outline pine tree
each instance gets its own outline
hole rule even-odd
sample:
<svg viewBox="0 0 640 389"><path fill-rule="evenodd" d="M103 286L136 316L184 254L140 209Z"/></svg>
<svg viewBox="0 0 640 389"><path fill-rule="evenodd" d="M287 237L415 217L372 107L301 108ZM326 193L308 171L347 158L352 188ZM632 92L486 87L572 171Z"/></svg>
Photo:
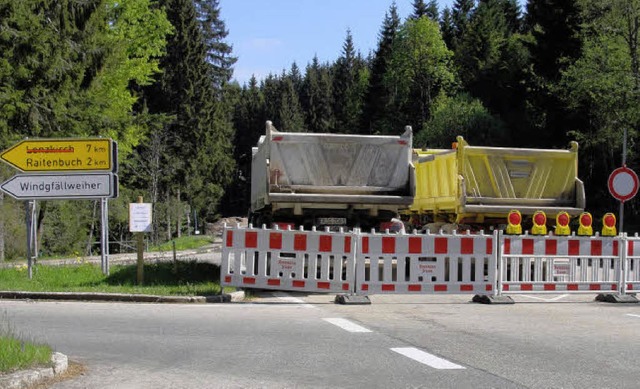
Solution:
<svg viewBox="0 0 640 389"><path fill-rule="evenodd" d="M280 104L278 108L278 115L279 119L275 126L282 131L291 132L304 132L304 116L300 104L300 99L295 87L293 78L283 72L280 82Z"/></svg>
<svg viewBox="0 0 640 389"><path fill-rule="evenodd" d="M294 89L298 95L302 92L301 91L303 83L303 78L300 69L296 63L297 62L293 62L289 71L288 76L291 80L293 84Z"/></svg>
<svg viewBox="0 0 640 389"><path fill-rule="evenodd" d="M363 61L360 55L356 53L353 43L353 38L350 30L347 30L347 35L344 42L341 57L339 57L334 66L333 93L333 110L335 117L335 132L346 133L356 133L359 129L359 122L362 111L362 94L358 86L358 82L363 65Z"/></svg>
<svg viewBox="0 0 640 389"><path fill-rule="evenodd" d="M387 111L390 100L390 92L385 85L384 81L384 77L387 72L392 53L394 42L397 36L400 24L400 20L395 3L393 2L385 16L381 30L379 34L378 44L371 65L370 79L368 88L365 94L364 111L361 127L368 133L381 132L385 133L394 131L390 128L391 118L392 114Z"/></svg>
<svg viewBox="0 0 640 389"><path fill-rule="evenodd" d="M581 19L577 0L529 0L527 4L527 11L525 22L527 28L533 36L534 44L530 46L533 62L534 72L548 80L557 80L562 70L568 65L559 59L565 58L570 60L579 57L581 46L579 35Z"/></svg>
<svg viewBox="0 0 640 389"><path fill-rule="evenodd" d="M428 13L427 4L423 1L425 0L413 0L413 13L408 17L411 19L418 19L424 16L429 16Z"/></svg>
<svg viewBox="0 0 640 389"><path fill-rule="evenodd" d="M457 48L460 40L465 33L475 6L475 0L455 0L455 1L452 7L453 33L452 45L450 46L454 52L457 52Z"/></svg>
<svg viewBox="0 0 640 389"><path fill-rule="evenodd" d="M219 0L194 0L198 15L198 20L202 29L205 43L207 47L207 62L211 65L212 77L216 88L220 88L231 79L233 71L232 67L238 59L232 55L232 46L225 42L228 32L223 21L220 16L220 11Z"/></svg>
<svg viewBox="0 0 640 389"><path fill-rule="evenodd" d="M169 40L167 54L162 60L161 64L164 71L157 84L147 90L146 97L149 108L152 113L167 113L175 116L168 128L171 146L168 159L175 167L175 175L166 178L166 193L181 196L197 211L204 221L214 218L225 186L229 183L234 172L234 162L232 156L232 143L233 136L229 106L225 102L225 90L216 83L209 59L211 55L210 48L207 43L192 0L165 0L161 3L167 11L167 15L176 30Z"/></svg>
<svg viewBox="0 0 640 389"><path fill-rule="evenodd" d="M527 46L530 52L533 72L528 87L531 91L529 102L537 116L534 120L536 124L537 140L540 146L555 145L563 145L567 143L566 131L571 128L581 128L589 125L585 121L587 117L584 113L578 112L572 114L554 90L555 85L559 82L562 72L580 56L582 48L580 37L582 23L579 6L577 0L530 0L527 5L527 14L525 20L525 26L533 38Z"/></svg>
<svg viewBox="0 0 640 389"><path fill-rule="evenodd" d="M310 65L307 65L301 95L301 102L305 115L305 122L309 132L320 133L325 133L330 131L333 127L332 98L332 92L331 87L332 83L329 71L326 66L321 66L317 57L315 55Z"/></svg>
<svg viewBox="0 0 640 389"><path fill-rule="evenodd" d="M460 76L464 89L470 92L473 97L479 98L492 114L499 116L512 132L514 145L525 146L531 141L526 134L533 134L529 129L527 121L528 115L526 100L527 92L527 70L529 66L529 57L521 36L513 33L513 28L509 18L513 15L508 12L510 0L487 0L480 2L474 11L464 33L459 39L455 59L460 71Z"/></svg>
<svg viewBox="0 0 640 389"><path fill-rule="evenodd" d="M453 49L454 32L454 28L452 14L451 10L447 6L444 10L442 14L442 18L440 22L440 27L442 34L444 40L448 48Z"/></svg>

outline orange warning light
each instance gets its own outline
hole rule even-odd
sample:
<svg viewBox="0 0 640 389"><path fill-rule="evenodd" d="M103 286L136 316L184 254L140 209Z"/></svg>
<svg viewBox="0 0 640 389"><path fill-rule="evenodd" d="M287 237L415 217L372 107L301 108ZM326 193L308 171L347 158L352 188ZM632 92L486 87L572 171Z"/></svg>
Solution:
<svg viewBox="0 0 640 389"><path fill-rule="evenodd" d="M556 216L556 222L555 235L565 236L570 234L570 229L569 224L570 220L570 216L567 212L563 211Z"/></svg>
<svg viewBox="0 0 640 389"><path fill-rule="evenodd" d="M615 236L617 235L616 224L616 218L614 214L612 213L606 213L603 217L602 221L603 223L601 236Z"/></svg>
<svg viewBox="0 0 640 389"><path fill-rule="evenodd" d="M580 215L579 219L579 223L580 225L578 229L578 235L583 236L589 236L593 235L592 223L593 221L592 215L588 212L584 212Z"/></svg>
<svg viewBox="0 0 640 389"><path fill-rule="evenodd" d="M513 210L509 212L507 220L508 224L506 230L506 234L513 235L522 235L522 226L521 228L522 217L520 212L516 210Z"/></svg>
<svg viewBox="0 0 640 389"><path fill-rule="evenodd" d="M531 230L532 235L546 235L547 233L546 220L547 222L546 214L542 211L536 211L533 216L533 226Z"/></svg>

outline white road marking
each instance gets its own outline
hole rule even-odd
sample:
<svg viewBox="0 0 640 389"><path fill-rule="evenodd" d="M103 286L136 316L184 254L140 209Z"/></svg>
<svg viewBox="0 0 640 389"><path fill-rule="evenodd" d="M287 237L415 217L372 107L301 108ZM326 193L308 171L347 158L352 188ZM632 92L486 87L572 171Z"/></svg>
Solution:
<svg viewBox="0 0 640 389"><path fill-rule="evenodd" d="M536 296L524 295L522 295L520 296L528 298L533 299L540 300L548 302L557 301L568 296L567 294L565 294L551 298L545 298Z"/></svg>
<svg viewBox="0 0 640 389"><path fill-rule="evenodd" d="M415 348L411 347L405 348L391 348L391 350L395 352L427 365L436 369L465 369L465 367L456 364L436 356Z"/></svg>
<svg viewBox="0 0 640 389"><path fill-rule="evenodd" d="M284 302L300 304L300 306L307 308L317 308L311 304L307 304L304 300L296 298L285 293L281 292L273 292L272 294L280 300Z"/></svg>
<svg viewBox="0 0 640 389"><path fill-rule="evenodd" d="M627 314L627 316L635 317L640 318L640 315L632 314Z"/></svg>
<svg viewBox="0 0 640 389"><path fill-rule="evenodd" d="M373 332L368 329L354 323L348 320L340 318L324 318L324 320L341 328L345 330L351 332L362 333Z"/></svg>

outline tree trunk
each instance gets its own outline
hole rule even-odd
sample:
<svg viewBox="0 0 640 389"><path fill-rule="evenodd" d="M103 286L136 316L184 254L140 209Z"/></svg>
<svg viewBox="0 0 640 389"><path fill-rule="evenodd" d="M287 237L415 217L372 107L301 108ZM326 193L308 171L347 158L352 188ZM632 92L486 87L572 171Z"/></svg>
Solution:
<svg viewBox="0 0 640 389"><path fill-rule="evenodd" d="M47 203L46 201L42 201L38 210L36 220L36 245L33 247L37 247L38 251L42 250L41 249L41 245L44 229L44 223L43 223L46 213ZM34 257L39 257L39 252L33 253Z"/></svg>
<svg viewBox="0 0 640 389"><path fill-rule="evenodd" d="M91 255L91 251L93 240L93 234L95 227L96 216L97 210L97 206L98 200L94 200L93 207L91 223L88 240L86 248L86 255L89 256Z"/></svg>
<svg viewBox="0 0 640 389"><path fill-rule="evenodd" d="M178 238L182 237L181 236L181 224L182 220L181 201L181 194L180 189L178 189L177 194L177 207L176 224L176 232L175 236Z"/></svg>

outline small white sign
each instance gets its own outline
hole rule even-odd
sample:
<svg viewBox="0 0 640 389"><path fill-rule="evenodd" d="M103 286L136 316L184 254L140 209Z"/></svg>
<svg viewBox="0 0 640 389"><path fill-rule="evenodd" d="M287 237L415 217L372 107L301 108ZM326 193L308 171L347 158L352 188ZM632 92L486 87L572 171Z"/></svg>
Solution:
<svg viewBox="0 0 640 389"><path fill-rule="evenodd" d="M152 232L152 203L129 203L129 220L130 232Z"/></svg>

